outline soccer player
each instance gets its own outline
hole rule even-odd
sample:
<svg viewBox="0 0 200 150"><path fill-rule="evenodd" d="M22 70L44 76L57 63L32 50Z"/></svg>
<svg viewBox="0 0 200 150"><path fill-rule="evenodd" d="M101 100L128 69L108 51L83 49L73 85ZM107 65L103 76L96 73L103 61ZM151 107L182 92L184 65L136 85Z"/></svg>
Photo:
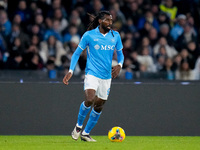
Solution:
<svg viewBox="0 0 200 150"><path fill-rule="evenodd" d="M94 15L94 20L89 23L88 31L84 33L78 46L72 57L69 72L65 75L63 79L63 83L67 85L69 80L72 76L73 72L81 53L85 49L87 49L87 62L85 72L84 87L86 100L81 103L79 111L78 116L77 124L72 132L72 139L77 140L81 135L81 140L89 142L93 142L97 141L90 137L89 133L93 128L96 124L102 112L103 107L108 97L110 90L111 82L111 78L116 78L118 75L122 67L124 61L124 57L122 51L123 46L121 40L119 33L111 29L112 23L112 15L107 11L100 11L95 17ZM112 61L114 50L117 52L118 64L112 68ZM83 128L83 123L85 118L90 111L91 107L93 107L90 113L88 121L83 132L81 132Z"/></svg>

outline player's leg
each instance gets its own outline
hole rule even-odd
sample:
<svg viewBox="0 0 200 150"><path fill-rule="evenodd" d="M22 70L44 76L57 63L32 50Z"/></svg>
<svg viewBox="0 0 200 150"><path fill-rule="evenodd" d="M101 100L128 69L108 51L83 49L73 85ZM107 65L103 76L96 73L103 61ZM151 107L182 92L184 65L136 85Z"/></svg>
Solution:
<svg viewBox="0 0 200 150"><path fill-rule="evenodd" d="M85 119L85 118L90 110L91 106L87 107L86 105L85 107L85 102L82 102L80 106L78 116L77 123L73 131L72 132L72 138L75 140L77 140L79 137L82 129L83 123Z"/></svg>
<svg viewBox="0 0 200 150"><path fill-rule="evenodd" d="M103 107L108 97L110 89L111 81L111 79L106 80L102 80L101 78L100 83L96 92L97 97L96 98L94 103L94 107L91 112L90 115L89 119L85 128L83 132L82 131L81 139L87 141L95 141L97 140L93 140L89 135L90 132L94 127L97 123L100 116L102 112Z"/></svg>
<svg viewBox="0 0 200 150"><path fill-rule="evenodd" d="M95 95L96 91L92 89L88 89L86 90L85 91L85 95L86 99L85 104L84 102L85 107L90 108L92 104L93 105L94 103L94 106L98 104L99 105L100 105L100 101L99 103L97 103L98 99L99 98ZM94 107L92 110L93 112ZM83 123L82 121L81 123ZM100 109L100 106L99 107Z"/></svg>
<svg viewBox="0 0 200 150"><path fill-rule="evenodd" d="M77 123L73 131L72 132L72 138L76 140L79 138L80 134L82 129L83 123L87 115L90 110L91 106L94 102L95 97L96 89L98 85L98 83L95 79L95 78L87 76L86 77L84 81L85 96L86 100L85 101L81 103L79 110L78 116Z"/></svg>
<svg viewBox="0 0 200 150"><path fill-rule="evenodd" d="M85 128L83 132L82 131L81 139L85 141L93 142L97 141L95 140L89 136L90 131L92 130L97 123L102 111L103 107L103 105L104 105L106 101L97 97L95 99L94 106L90 114L89 119Z"/></svg>
<svg viewBox="0 0 200 150"><path fill-rule="evenodd" d="M85 99L86 99L84 104L85 104L86 107L91 107L89 106L93 105L94 102L96 98L96 90L92 89L85 89Z"/></svg>
<svg viewBox="0 0 200 150"><path fill-rule="evenodd" d="M86 126L84 130L85 135L86 134L89 134L92 129L96 124L101 114L103 108L103 104L104 105L106 101L97 97L96 98L94 104L94 108L93 106L92 110L90 114L90 117Z"/></svg>
<svg viewBox="0 0 200 150"><path fill-rule="evenodd" d="M79 138L80 134L82 129L83 123L87 115L90 110L91 106L94 102L95 98L95 93L96 91L92 89L89 89L85 90L85 95L86 99L85 101L81 103L79 110L78 116L77 123L72 133L72 138L76 140Z"/></svg>
<svg viewBox="0 0 200 150"><path fill-rule="evenodd" d="M79 128L82 128L83 123L85 118L90 110L91 106L94 102L95 97L95 93L96 91L92 89L88 89L85 91L85 95L86 99L85 101L81 103L78 116L77 125Z"/></svg>

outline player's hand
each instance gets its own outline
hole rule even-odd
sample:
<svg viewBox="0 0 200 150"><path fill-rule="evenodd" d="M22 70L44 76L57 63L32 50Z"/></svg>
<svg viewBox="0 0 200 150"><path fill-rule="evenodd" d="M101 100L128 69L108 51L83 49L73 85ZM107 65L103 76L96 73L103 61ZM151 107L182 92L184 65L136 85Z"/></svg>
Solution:
<svg viewBox="0 0 200 150"><path fill-rule="evenodd" d="M121 66L119 65L117 65L113 67L112 72L112 78L116 78L118 75L121 69Z"/></svg>
<svg viewBox="0 0 200 150"><path fill-rule="evenodd" d="M63 81L63 83L67 85L70 83L68 82L72 76L72 74L73 73L69 72L64 76Z"/></svg>

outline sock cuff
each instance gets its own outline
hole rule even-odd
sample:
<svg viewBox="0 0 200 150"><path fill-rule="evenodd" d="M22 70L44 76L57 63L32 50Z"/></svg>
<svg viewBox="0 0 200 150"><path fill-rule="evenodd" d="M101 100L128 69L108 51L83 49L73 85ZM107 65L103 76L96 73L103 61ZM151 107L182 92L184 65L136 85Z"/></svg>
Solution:
<svg viewBox="0 0 200 150"><path fill-rule="evenodd" d="M82 135L89 135L89 133L88 133L84 130L82 133Z"/></svg>
<svg viewBox="0 0 200 150"><path fill-rule="evenodd" d="M84 125L80 125L77 123L76 125L77 127L82 128L83 126Z"/></svg>
<svg viewBox="0 0 200 150"><path fill-rule="evenodd" d="M92 108L92 112L96 114L97 115L101 115L102 111L99 113L94 110L94 108Z"/></svg>
<svg viewBox="0 0 200 150"><path fill-rule="evenodd" d="M86 101L83 101L82 104L85 109L90 109L91 107L90 105L89 107L85 106L84 102Z"/></svg>

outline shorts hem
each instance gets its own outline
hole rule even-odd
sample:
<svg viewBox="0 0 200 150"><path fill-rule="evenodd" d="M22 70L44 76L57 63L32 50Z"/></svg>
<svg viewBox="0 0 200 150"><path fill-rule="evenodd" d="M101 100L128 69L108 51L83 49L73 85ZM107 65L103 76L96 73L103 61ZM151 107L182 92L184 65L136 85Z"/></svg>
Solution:
<svg viewBox="0 0 200 150"><path fill-rule="evenodd" d="M84 90L91 89L96 90L94 91L98 91L93 87L85 87Z"/></svg>
<svg viewBox="0 0 200 150"><path fill-rule="evenodd" d="M97 94L97 97L103 100L107 101L108 100L108 96L107 98L99 97Z"/></svg>

